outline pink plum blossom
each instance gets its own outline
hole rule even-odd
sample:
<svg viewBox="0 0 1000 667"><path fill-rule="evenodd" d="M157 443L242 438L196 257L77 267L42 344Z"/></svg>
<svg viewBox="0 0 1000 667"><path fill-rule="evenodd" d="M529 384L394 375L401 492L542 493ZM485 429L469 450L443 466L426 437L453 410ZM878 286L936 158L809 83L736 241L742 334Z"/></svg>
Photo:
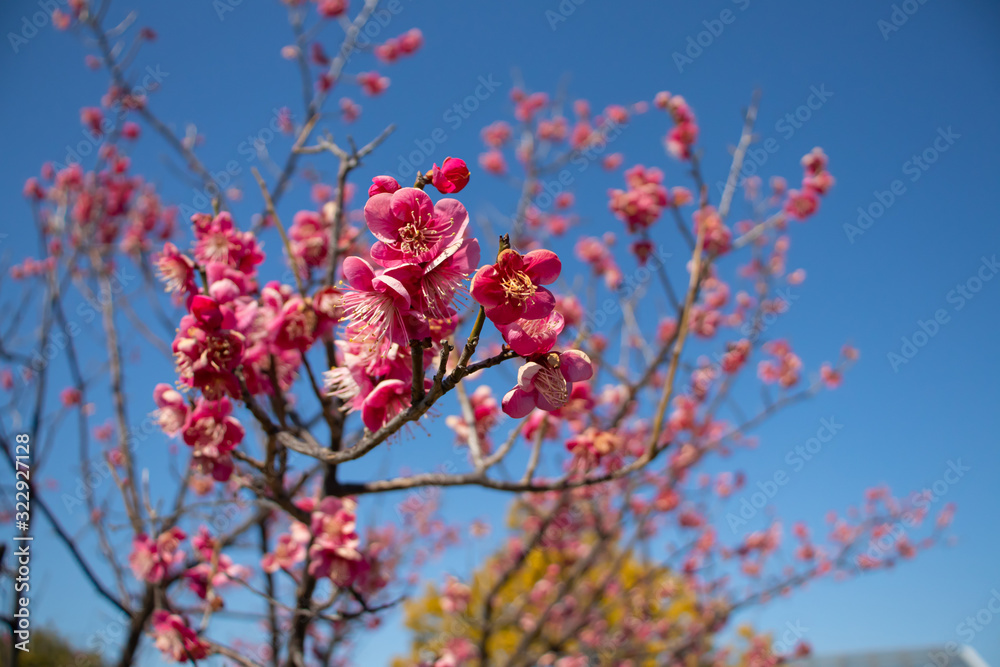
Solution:
<svg viewBox="0 0 1000 667"><path fill-rule="evenodd" d="M378 193L370 197L365 206L365 218L369 228L379 241L372 249L372 256L386 267L388 263L429 262L451 243L467 222L468 214L463 205L454 199L443 199L434 205L426 193L416 188L401 188L391 193Z"/></svg>
<svg viewBox="0 0 1000 667"><path fill-rule="evenodd" d="M474 299L485 308L486 314L496 325L509 324L519 319L539 319L547 316L555 306L555 299L551 292L543 286L555 282L561 271L561 262L556 254L547 250L535 250L523 255L511 249L505 249L499 254L496 264L481 267L474 275L471 285L471 292Z"/></svg>

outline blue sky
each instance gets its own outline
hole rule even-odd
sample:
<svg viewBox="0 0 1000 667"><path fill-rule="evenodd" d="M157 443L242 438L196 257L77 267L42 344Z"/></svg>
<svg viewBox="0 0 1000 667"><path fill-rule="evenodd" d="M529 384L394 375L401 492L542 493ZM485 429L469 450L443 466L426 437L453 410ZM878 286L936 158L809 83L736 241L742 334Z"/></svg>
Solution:
<svg viewBox="0 0 1000 667"><path fill-rule="evenodd" d="M399 129L357 174L359 184L378 173L397 172L400 161L441 127L445 136L428 162L453 154L474 162L482 126L511 115L506 92L519 75L531 89L552 91L566 78L571 92L596 106L650 100L659 89L684 94L699 116L709 183L723 179L740 126L740 112L757 86L764 92L757 131L778 149L752 160L765 177L776 174L798 179L800 156L818 144L826 149L837 184L814 220L794 231L790 262L809 273L775 328L793 341L809 367L835 356L845 339L860 347L862 358L841 389L796 408L759 431L762 447L734 458L753 484L788 466L785 453L815 434L822 418L834 418L845 427L772 501L781 516L819 522L825 510L855 504L864 488L884 482L898 492L929 487L957 462L969 468L940 502L957 502L956 545L937 549L894 571L846 583L826 582L746 616L762 628L799 622L819 653L970 640L958 625L984 607L1000 586L998 399L1000 277L980 282L1000 246L993 191L998 176L996 108L1000 107L1000 5L986 1L905 3L853 0L823 3L761 0L615 3L604 0L515 0L486 7L471 3L421 3L399 0L401 9L381 32L380 39L420 26L427 42L421 54L385 70L393 84L380 100L353 95L365 112L350 132L362 143L393 121ZM261 207L248 169L267 165L244 149L283 105L302 112L297 72L277 53L291 38L278 2L230 5L219 14L219 2L138 3L141 24L154 26L160 36L139 58L163 79L151 101L159 116L177 127L193 121L206 139L198 153L213 172L235 159L246 198L233 209L244 224ZM20 236L30 213L19 192L25 178L85 138L78 121L79 107L96 105L105 88L103 74L85 70L80 41L46 27L13 50L9 39L38 8L35 2L7 2L0 10L0 82L6 103L0 107L0 127L7 128L0 170L0 229L11 234L0 249L17 257L34 250L33 237ZM44 575L37 612L82 642L113 617L70 569L55 544L35 565ZM650 114L631 123L613 145L631 163L662 166L670 185L686 184L681 168L662 153L663 118ZM196 193L164 166L165 145L149 134L133 154L134 164L174 204L195 204ZM621 182L595 168L580 177L577 197L586 233L620 228L607 209L606 189ZM461 198L475 213L512 210L517 194L479 173ZM134 365L134 420L153 407L146 394L154 381L169 381L169 365L150 358ZM405 442L389 455L392 465L426 465L428 451L449 453L450 436L436 425L430 442ZM461 518L496 513L504 500L494 493L449 492L445 506ZM399 632L387 629L362 646L358 664L378 664L405 645ZM460 123L448 110L474 92L483 79L502 84ZM992 664L1000 664L999 618L969 641ZM308 188L299 180L281 206L285 218L308 205ZM152 439L144 455L151 466L166 459L166 445ZM461 552L439 568L462 571L477 555ZM888 355L903 353L904 339L925 343L903 364ZM279 136L267 148L280 162L289 142ZM372 474L386 458L357 466L356 475ZM360 55L347 71L372 69L371 58ZM940 321L934 336L920 337L921 322ZM53 469L53 475L72 487L73 472ZM313 162L320 175L331 178L331 163ZM270 236L266 245L275 255L279 239ZM873 217L859 226L859 207ZM119 1L110 15L124 16Z"/></svg>

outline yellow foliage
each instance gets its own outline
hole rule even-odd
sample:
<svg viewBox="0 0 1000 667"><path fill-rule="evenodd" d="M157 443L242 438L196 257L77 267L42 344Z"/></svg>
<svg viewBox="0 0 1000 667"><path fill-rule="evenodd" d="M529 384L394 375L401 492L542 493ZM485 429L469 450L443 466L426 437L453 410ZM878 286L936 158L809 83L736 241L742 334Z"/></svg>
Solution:
<svg viewBox="0 0 1000 667"><path fill-rule="evenodd" d="M672 624L695 610L695 597L683 590L681 579L662 567L648 565L633 554L610 547L605 549L594 565L572 585L569 592L577 603L599 608L598 623L587 623L610 629L611 636L631 618ZM442 603L444 590L429 584L424 595L405 604L405 624L414 634L410 658L397 658L394 667L404 667L435 659L455 638L465 638L477 647L482 639L485 596L496 584L499 572L508 569L510 558L496 554L474 573L469 584L469 604L463 612L446 613ZM512 654L527 632L521 625L528 619L538 618L554 600L554 592L568 578L576 560L560 550L540 547L529 552L523 563L493 597L494 624L488 643L490 656L499 657ZM563 637L566 628L552 624L544 629L532 646L536 656L554 646L563 654L583 647L578 636ZM628 649L643 655L633 663L637 667L654 666L654 656L665 648L663 634L640 647L633 640ZM537 601L530 599L532 591L550 584L550 590ZM603 588L610 580L616 588L610 596Z"/></svg>

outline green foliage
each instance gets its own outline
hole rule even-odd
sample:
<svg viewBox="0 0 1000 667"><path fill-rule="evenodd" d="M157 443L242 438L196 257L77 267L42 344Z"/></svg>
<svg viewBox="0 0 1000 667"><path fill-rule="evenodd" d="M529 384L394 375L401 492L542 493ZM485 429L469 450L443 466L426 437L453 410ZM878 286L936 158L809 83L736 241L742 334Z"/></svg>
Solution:
<svg viewBox="0 0 1000 667"><path fill-rule="evenodd" d="M50 629L41 628L32 630L29 646L31 651L25 652L18 651L17 662L17 667L108 667L98 653L75 650L73 646L55 631ZM9 667L11 663L9 639L5 638L0 649L0 667Z"/></svg>

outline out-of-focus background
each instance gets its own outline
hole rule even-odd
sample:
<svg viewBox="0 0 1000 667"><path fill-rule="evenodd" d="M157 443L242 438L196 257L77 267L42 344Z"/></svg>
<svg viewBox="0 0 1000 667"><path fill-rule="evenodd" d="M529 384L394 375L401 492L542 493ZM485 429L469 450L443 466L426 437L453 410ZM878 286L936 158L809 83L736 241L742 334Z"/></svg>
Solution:
<svg viewBox="0 0 1000 667"><path fill-rule="evenodd" d="M805 233L796 233L791 256L809 275L795 290L779 324L803 357L817 362L830 357L849 339L863 355L840 389L795 409L759 432L762 447L733 459L748 475L748 488L784 469L792 480L770 502L775 514L821 526L825 511L856 503L865 489L885 482L898 492L931 488L936 508L956 502L955 540L887 573L837 584L826 582L749 614L745 620L762 629L795 627L820 655L897 648L915 649L913 667L934 661L922 646L968 643L990 664L1000 665L1000 503L999 278L1000 232L995 196L1000 150L1000 5L993 2L926 0L810 3L760 0L620 3L606 0L512 0L501 4L397 2L402 8L383 29L385 38L419 26L427 42L419 57L393 65L389 90L377 101L350 92L365 110L350 132L362 143L393 121L399 128L359 171L359 184L376 174L406 172L410 155L440 129L430 162L454 154L474 165L482 126L509 115L511 85L552 92L560 87L597 105L649 101L660 89L683 95L698 114L711 186L724 177L741 125L741 112L757 87L763 94L757 128L761 139L773 138L774 151L751 153L748 161L761 176L800 174L799 157L820 144L838 182ZM238 161L232 184L245 190L233 212L246 220L261 207L249 168L271 166L253 147L279 107L301 107L296 66L279 55L291 38L280 3L217 2L134 2L141 21L159 33L142 55L159 87L151 96L161 117L181 128L192 122L205 139L198 152L213 171ZM9 1L0 6L0 69L2 153L0 160L0 253L21 257L35 248L21 186L46 161L62 162L88 140L79 123L79 107L97 105L105 89L105 75L88 71L79 39L46 26L30 32L25 25L44 3ZM55 543L35 555L37 617L81 644L111 616ZM669 184L683 184L683 171L653 139L664 125L649 115L635 119L613 142L628 166L639 163L664 167ZM164 163L165 147L150 134L132 157L168 202L207 211L206 198ZM595 167L576 190L581 230L593 234L621 228L607 208L607 188L621 186L621 172L607 175ZM518 193L477 170L462 197L473 215L512 211ZM391 617L359 646L356 665L379 665L407 648L407 637ZM448 491L444 510L461 519L496 514L504 499L483 491ZM812 461L790 464L788 453L814 435L824 417L844 426ZM430 572L468 572L489 551L489 540L431 565ZM308 187L299 181L283 202L289 211L310 207ZM162 380L162 369L139 361L131 372L148 383ZM393 451L393 466L422 462L418 446ZM283 157L290 140L270 133L265 141L268 153ZM920 337L921 328L943 308L949 318L931 335ZM73 485L73 471L52 469L55 484ZM354 71L378 67L369 56L359 56ZM439 424L431 427L434 437L453 437ZM379 463L358 463L359 475Z"/></svg>

